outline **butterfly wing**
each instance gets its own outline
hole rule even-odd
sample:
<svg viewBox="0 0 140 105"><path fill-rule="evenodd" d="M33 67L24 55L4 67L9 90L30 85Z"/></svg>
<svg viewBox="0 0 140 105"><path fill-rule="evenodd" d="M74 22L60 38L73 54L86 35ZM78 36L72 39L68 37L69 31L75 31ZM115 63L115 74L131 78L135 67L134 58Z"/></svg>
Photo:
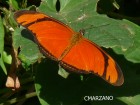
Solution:
<svg viewBox="0 0 140 105"><path fill-rule="evenodd" d="M32 32L35 37L34 37L36 41L40 47L44 54L54 59L54 60L58 60L58 59L64 51L69 44L70 43L70 39L75 32L69 28L69 27L62 23L44 14L38 12L25 10L23 10L15 13L14 17L17 22L21 25L25 27Z"/></svg>
<svg viewBox="0 0 140 105"><path fill-rule="evenodd" d="M60 64L65 68L70 70L82 72L87 73L93 73L101 77L108 82L114 85L118 86L122 84L124 80L123 79L123 75L120 68L116 62L106 53L100 48L97 45L90 41L84 38L81 41L74 46L72 48L66 56L61 60Z"/></svg>

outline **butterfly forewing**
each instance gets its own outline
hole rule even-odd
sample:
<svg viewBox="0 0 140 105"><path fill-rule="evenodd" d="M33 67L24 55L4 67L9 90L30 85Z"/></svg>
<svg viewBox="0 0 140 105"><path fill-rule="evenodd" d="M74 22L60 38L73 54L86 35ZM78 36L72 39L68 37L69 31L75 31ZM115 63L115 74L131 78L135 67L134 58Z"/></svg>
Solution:
<svg viewBox="0 0 140 105"><path fill-rule="evenodd" d="M15 18L18 23L25 27L32 32L35 37L36 40L39 45L43 50L44 52L49 53L55 58L59 58L70 42L70 39L74 33L75 32L62 23L59 23L61 22L55 20L48 16L41 13L40 13L33 11L28 11L24 10L15 13Z"/></svg>

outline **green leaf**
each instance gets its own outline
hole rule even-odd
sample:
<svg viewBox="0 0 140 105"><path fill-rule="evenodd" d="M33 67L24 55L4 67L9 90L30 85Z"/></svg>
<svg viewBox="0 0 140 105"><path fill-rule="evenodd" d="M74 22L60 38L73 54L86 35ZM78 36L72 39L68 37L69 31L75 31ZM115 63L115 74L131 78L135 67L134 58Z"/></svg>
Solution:
<svg viewBox="0 0 140 105"><path fill-rule="evenodd" d="M133 36L133 43L127 50L123 51L120 51L122 50L117 47L115 49L116 52L124 55L128 60L133 62L136 63L140 63L140 55L139 57L140 49L140 45L139 47L140 43L140 34L139 36L140 32L140 27L137 25L133 23L126 20L124 21L128 24L127 25L126 27L130 34L131 33ZM127 36L125 39L127 40Z"/></svg>
<svg viewBox="0 0 140 105"><path fill-rule="evenodd" d="M15 30L13 34L13 43L14 47L16 50L20 49L19 55L18 55L20 59L25 67L25 68L29 66L31 64L32 64L38 60L42 55L40 52L38 47L36 43L33 42L33 37L31 33L30 35L30 32L25 29L21 28L22 29L19 28L15 29Z"/></svg>
<svg viewBox="0 0 140 105"><path fill-rule="evenodd" d="M136 96L124 97L118 98L127 104L128 105L139 105L140 103L140 95L134 95Z"/></svg>
<svg viewBox="0 0 140 105"><path fill-rule="evenodd" d="M0 53L2 53L4 48L4 29L1 17L0 18Z"/></svg>
<svg viewBox="0 0 140 105"><path fill-rule="evenodd" d="M18 3L20 1L16 0L9 0L9 3L12 7L13 8L16 10L20 9L19 8Z"/></svg>
<svg viewBox="0 0 140 105"><path fill-rule="evenodd" d="M11 64L12 62L12 56L7 54L4 50L2 55L3 57L3 61L8 64Z"/></svg>
<svg viewBox="0 0 140 105"><path fill-rule="evenodd" d="M58 74L64 78L67 78L69 75L69 73L64 69L60 66L59 67Z"/></svg>
<svg viewBox="0 0 140 105"><path fill-rule="evenodd" d="M7 73L6 68L4 64L3 57L4 43L4 29L1 17L0 18L0 65L6 75Z"/></svg>
<svg viewBox="0 0 140 105"><path fill-rule="evenodd" d="M116 9L119 9L120 7L116 0L111 0L111 1L113 5Z"/></svg>

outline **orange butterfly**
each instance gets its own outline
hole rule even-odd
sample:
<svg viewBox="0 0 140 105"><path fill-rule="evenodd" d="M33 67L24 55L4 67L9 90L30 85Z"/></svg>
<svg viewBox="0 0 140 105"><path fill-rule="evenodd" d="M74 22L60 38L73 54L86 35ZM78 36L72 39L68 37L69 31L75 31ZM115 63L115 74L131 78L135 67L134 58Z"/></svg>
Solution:
<svg viewBox="0 0 140 105"><path fill-rule="evenodd" d="M49 57L54 60L59 62L60 65L64 68L72 71L84 73L92 73L97 75L101 77L106 81L113 85L118 86L122 85L124 81L123 75L121 70L118 64L114 61L112 57L111 57L97 45L89 40L83 37L83 36L80 32L76 32L74 31L69 27L63 23L53 18L42 13L37 12L33 11L23 10L15 13L14 16L15 20L21 25L25 27L33 33L35 40L45 55L45 56Z"/></svg>

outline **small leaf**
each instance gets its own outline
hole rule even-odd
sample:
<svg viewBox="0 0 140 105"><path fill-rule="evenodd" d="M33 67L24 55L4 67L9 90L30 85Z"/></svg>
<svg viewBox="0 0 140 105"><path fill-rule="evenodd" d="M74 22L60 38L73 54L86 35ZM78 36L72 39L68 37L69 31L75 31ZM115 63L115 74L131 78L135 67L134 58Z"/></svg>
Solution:
<svg viewBox="0 0 140 105"><path fill-rule="evenodd" d="M7 54L5 51L4 51L2 55L3 57L3 61L8 64L11 64L12 60L12 56Z"/></svg>
<svg viewBox="0 0 140 105"><path fill-rule="evenodd" d="M60 66L59 67L58 74L64 78L67 78L69 75L69 73L64 69Z"/></svg>
<svg viewBox="0 0 140 105"><path fill-rule="evenodd" d="M111 0L111 1L114 6L115 7L117 8L115 9L119 9L120 7L116 0Z"/></svg>

